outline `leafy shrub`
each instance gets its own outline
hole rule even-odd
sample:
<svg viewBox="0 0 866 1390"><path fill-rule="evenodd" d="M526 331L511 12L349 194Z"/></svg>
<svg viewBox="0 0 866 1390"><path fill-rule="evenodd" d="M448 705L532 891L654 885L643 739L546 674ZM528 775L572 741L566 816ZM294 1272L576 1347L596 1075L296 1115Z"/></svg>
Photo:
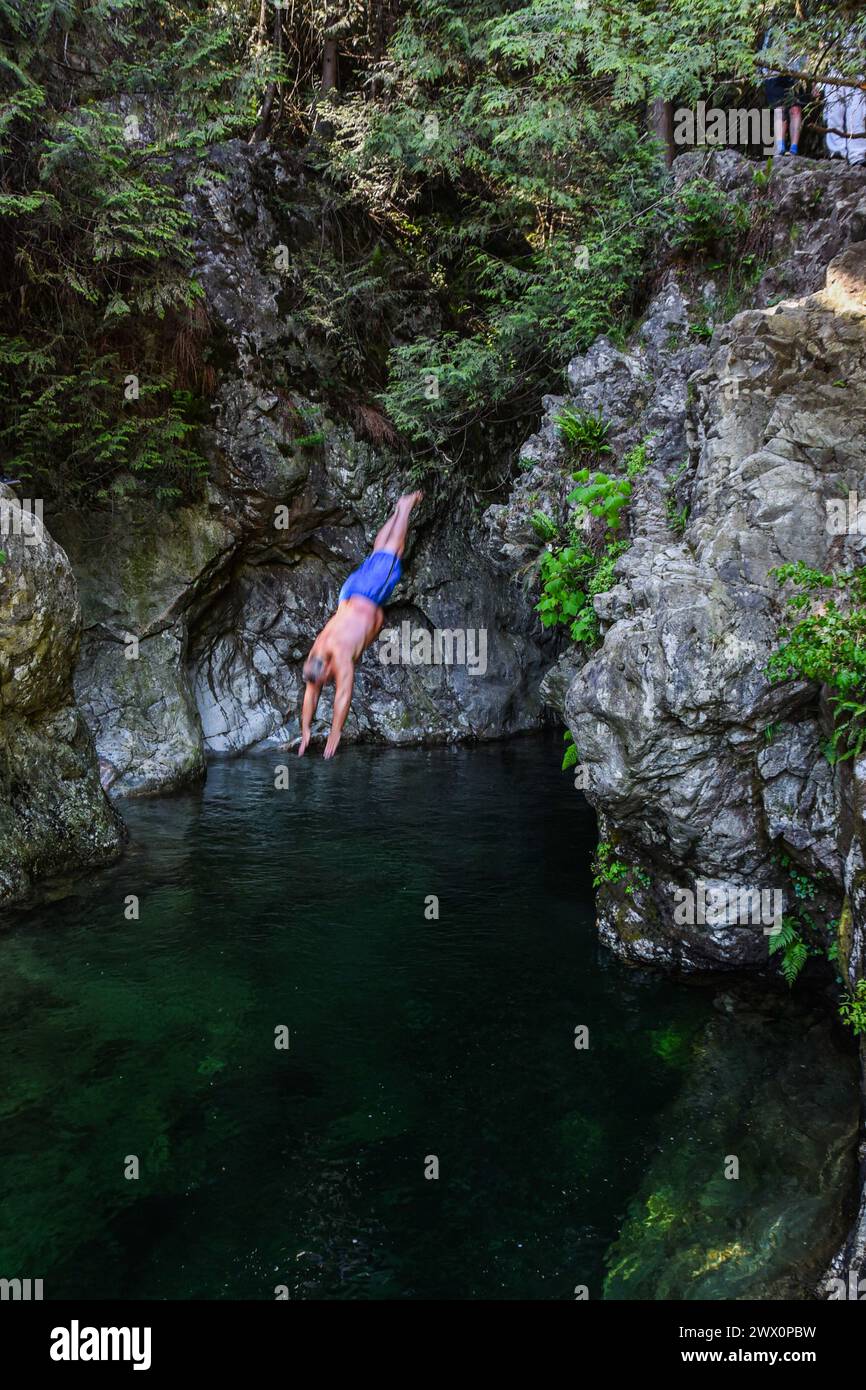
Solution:
<svg viewBox="0 0 866 1390"><path fill-rule="evenodd" d="M727 257L732 255L738 242L744 237L750 226L749 208L737 199L733 199L706 178L698 177L683 185L674 199L670 212L670 240L673 247L685 253L693 253L705 256L711 253Z"/></svg>
<svg viewBox="0 0 866 1390"><path fill-rule="evenodd" d="M839 1007L839 1016L845 1024L853 1029L854 1034L858 1036L866 1034L866 979L862 978L857 983L853 993L845 992L842 996Z"/></svg>
<svg viewBox="0 0 866 1390"><path fill-rule="evenodd" d="M573 474L573 479L581 485L569 494L568 501L584 511L595 517L604 519L610 533L619 530L623 510L631 498L632 486L630 480L613 477L603 472L596 472L591 475L589 469L583 469Z"/></svg>
<svg viewBox="0 0 866 1390"><path fill-rule="evenodd" d="M826 753L832 763L858 756L866 744L866 566L847 573L825 574L799 562L774 568L771 573L780 584L790 583L795 590L786 603L796 613L806 614L792 625L780 628L781 643L768 662L766 673L775 684L799 676L827 685L836 723Z"/></svg>
<svg viewBox="0 0 866 1390"><path fill-rule="evenodd" d="M536 606L544 628L560 624L569 626L573 640L582 640L580 616L587 602L587 595L583 587L592 571L594 558L585 546L568 546L553 550L548 550L542 558L540 572L543 592Z"/></svg>
<svg viewBox="0 0 866 1390"><path fill-rule="evenodd" d="M600 841L592 865L594 887L624 883L624 891L627 896L633 897L638 886L648 888L652 885L649 875L639 867L629 865L616 857L615 848L612 842Z"/></svg>
<svg viewBox="0 0 866 1390"><path fill-rule="evenodd" d="M624 455L623 462L627 478L633 479L645 472L651 460L649 449L651 437L634 446Z"/></svg>
<svg viewBox="0 0 866 1390"><path fill-rule="evenodd" d="M536 607L545 628L560 624L568 627L572 640L594 646L599 640L599 623L591 602L595 596L609 590L613 583L613 568L617 559L628 549L628 541L615 541L608 544L601 556L595 555L583 542L546 552L542 558L541 567L542 594Z"/></svg>

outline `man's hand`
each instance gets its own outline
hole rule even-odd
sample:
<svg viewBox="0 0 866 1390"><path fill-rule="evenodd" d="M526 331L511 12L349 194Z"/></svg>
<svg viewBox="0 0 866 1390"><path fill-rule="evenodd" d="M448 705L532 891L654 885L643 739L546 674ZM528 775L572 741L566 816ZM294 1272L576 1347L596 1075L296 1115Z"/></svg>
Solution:
<svg viewBox="0 0 866 1390"><path fill-rule="evenodd" d="M344 656L336 663L334 708L331 729L324 752L324 758L329 759L334 756L340 741L341 734L349 709L352 696L354 676L354 663L350 658Z"/></svg>
<svg viewBox="0 0 866 1390"><path fill-rule="evenodd" d="M298 751L298 756L303 756L310 742L312 722L315 716L321 692L321 686L308 681L306 685L301 716L301 736ZM289 718L291 711L285 717Z"/></svg>

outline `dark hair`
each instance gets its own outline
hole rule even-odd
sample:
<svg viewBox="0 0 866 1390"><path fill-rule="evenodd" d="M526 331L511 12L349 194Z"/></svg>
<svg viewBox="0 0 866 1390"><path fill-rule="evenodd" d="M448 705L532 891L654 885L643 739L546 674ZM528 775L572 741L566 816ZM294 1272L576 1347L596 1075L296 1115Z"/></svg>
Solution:
<svg viewBox="0 0 866 1390"><path fill-rule="evenodd" d="M319 656L309 655L305 663L303 670L304 680L316 684L320 683L323 677L325 669L325 663Z"/></svg>

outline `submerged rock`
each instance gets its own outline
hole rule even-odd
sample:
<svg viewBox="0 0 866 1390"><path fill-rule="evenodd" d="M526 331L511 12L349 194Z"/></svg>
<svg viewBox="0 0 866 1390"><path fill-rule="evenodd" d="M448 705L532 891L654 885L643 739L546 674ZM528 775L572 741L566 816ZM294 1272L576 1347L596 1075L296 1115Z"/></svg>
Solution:
<svg viewBox="0 0 866 1390"><path fill-rule="evenodd" d="M28 896L40 879L111 861L120 853L123 826L101 790L94 751L87 725L75 702L72 679L80 638L81 616L76 585L67 557L38 519L24 516L12 490L0 483L0 506L4 517L0 569L0 905Z"/></svg>
<svg viewBox="0 0 866 1390"><path fill-rule="evenodd" d="M658 1153L631 1205L620 1235L606 1254L605 1300L652 1300L813 1299L824 1267L849 1220L838 1194L852 1189L857 1121L856 1062L839 1050L840 1040L820 1007L740 987L720 996L717 1016L692 1048L680 1094L660 1122Z"/></svg>

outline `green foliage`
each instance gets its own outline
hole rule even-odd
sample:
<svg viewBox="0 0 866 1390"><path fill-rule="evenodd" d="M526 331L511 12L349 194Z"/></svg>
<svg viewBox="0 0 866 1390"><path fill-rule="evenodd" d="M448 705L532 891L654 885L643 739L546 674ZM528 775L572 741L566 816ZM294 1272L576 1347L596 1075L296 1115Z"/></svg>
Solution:
<svg viewBox="0 0 866 1390"><path fill-rule="evenodd" d="M579 456L587 453L594 455L610 452L610 446L605 442L610 428L609 422L604 421L600 412L596 414L568 407L557 416L555 422L562 438L572 453Z"/></svg>
<svg viewBox="0 0 866 1390"><path fill-rule="evenodd" d="M391 350L389 382L380 399L396 427L409 439L441 451L482 424L495 425L527 410L572 355L587 348L599 333L624 331L643 268L649 227L635 222L627 208L606 204L610 220L623 223L613 238L599 230L573 231L570 237L557 232L538 245L527 214L522 217L524 240L515 242L509 258L468 252L469 236L492 237L494 227L469 219L438 248L443 264L457 259L462 298L445 302L442 313L460 321L460 327L420 336ZM575 240L579 235L587 247L588 269L575 268ZM599 204L623 203L622 194L607 193L599 189ZM423 229L424 241L441 239L443 228L438 224ZM636 170L630 188L646 184L647 170ZM495 203L497 226L504 214ZM448 281L443 270L443 299ZM600 172L602 184L610 170Z"/></svg>
<svg viewBox="0 0 866 1390"><path fill-rule="evenodd" d="M569 494L568 501L578 506L578 513L587 512L594 517L603 519L611 535L621 526L622 514L631 497L633 484L627 479L617 478L602 472L591 473L587 468L573 473L573 479L581 485Z"/></svg>
<svg viewBox="0 0 866 1390"><path fill-rule="evenodd" d="M571 730L567 729L564 734L563 740L567 746L562 760L561 769L564 773L577 765L579 760L579 754Z"/></svg>
<svg viewBox="0 0 866 1390"><path fill-rule="evenodd" d="M768 661L767 676L774 684L800 676L827 685L835 716L835 727L826 754L832 763L858 756L866 742L866 567L843 573L822 573L800 562L775 568L771 573L780 584L790 584L794 591L786 603L794 613L803 615L793 625L780 628L781 643Z"/></svg>
<svg viewBox="0 0 866 1390"><path fill-rule="evenodd" d="M763 191L767 189L772 181L773 165L773 159L771 155L767 160L766 164L763 169L759 168L755 169L753 176L753 182L756 188Z"/></svg>
<svg viewBox="0 0 866 1390"><path fill-rule="evenodd" d="M327 109L336 136L321 156L342 195L370 211L417 264L427 295L426 321L407 340L393 343L383 404L397 428L445 468L469 441L478 448L496 427L526 415L575 352L586 349L599 332L621 333L627 328L653 240L651 209L658 200L658 153L628 112L612 113L605 89L587 86L573 10L548 3L505 7L493 0L418 0L405 6L384 62L364 91L346 92Z"/></svg>
<svg viewBox="0 0 866 1390"><path fill-rule="evenodd" d="M558 533L558 528L556 522L540 509L536 509L531 514L529 519L535 533L541 541L546 542L556 539Z"/></svg>
<svg viewBox="0 0 866 1390"><path fill-rule="evenodd" d="M584 542L546 551L540 565L541 595L536 607L545 628L560 624L568 627L572 640L594 646L599 640L598 620L592 605L593 597L608 590L614 582L613 570L616 560L629 548L626 541L614 541L607 545L601 556L594 554Z"/></svg>
<svg viewBox="0 0 866 1390"><path fill-rule="evenodd" d="M622 881L628 874L630 866L616 857L615 848L612 842L603 841L598 844L595 858L592 865L593 875L593 888Z"/></svg>
<svg viewBox="0 0 866 1390"><path fill-rule="evenodd" d="M715 184L706 179L699 177L688 182L679 189L670 212L670 226L669 235L672 246L682 252L706 256L711 254L724 257L732 255L750 226L750 214L746 204L729 196Z"/></svg>
<svg viewBox="0 0 866 1390"><path fill-rule="evenodd" d="M129 90L158 91L178 82L180 53L169 34L202 35L202 7L137 3L87 5L71 0L64 4L38 4L14 14L4 5L6 56L0 67L0 165L3 185L0 293L4 330L0 340L0 446L3 466L50 495L64 498L84 489L92 498L143 487L153 498L168 498L194 487L207 466L195 438L207 410L206 323L201 290L192 276L191 224L171 162L169 140L145 137L128 97ZM195 110L205 116L207 103L183 92L186 128L172 148L192 141ZM53 57L61 51L86 59L57 67ZM208 15L210 54L220 45ZM201 130L199 146L211 132Z"/></svg>
<svg viewBox="0 0 866 1390"><path fill-rule="evenodd" d="M629 542L625 540L609 540L606 545L600 557L596 557L593 571L586 584L587 594L590 599L600 594L608 592L613 586L615 581L614 569L617 561L629 548Z"/></svg>
<svg viewBox="0 0 866 1390"><path fill-rule="evenodd" d="M795 0L771 0L768 4L746 0L670 0L662 7L642 0L606 0L606 4L572 7L567 0L553 0L542 8L530 5L502 22L506 32L528 24L528 15L533 14L536 52L552 51L556 30L561 33L559 62L570 62L579 54L594 75L610 77L614 105L657 96L693 104L733 74L740 80L759 82L761 63L786 69L790 53L809 54L805 71L808 82L839 73L857 80L858 50L866 39L866 21L853 5L840 6L831 0L810 0L808 7ZM773 48L760 52L762 34L769 24L775 24Z"/></svg>
<svg viewBox="0 0 866 1390"><path fill-rule="evenodd" d="M645 472L651 460L649 449L651 437L635 445L624 455L623 462L627 478L633 479Z"/></svg>
<svg viewBox="0 0 866 1390"><path fill-rule="evenodd" d="M647 465L646 445L638 445L625 459L628 477L618 477L601 471L582 468L572 474L578 486L567 497L575 509L572 524L574 543L548 549L542 558L540 567L541 595L536 607L544 626L566 625L573 641L596 645L600 637L598 620L593 607L593 598L613 587L615 563L628 548L628 541L617 538L623 523L623 515L632 495L632 478ZM580 454L610 452L606 440L610 425L598 415L577 411L566 411L559 416L557 423L572 452ZM604 523L604 541L601 547L589 542L583 523L590 518Z"/></svg>
<svg viewBox="0 0 866 1390"><path fill-rule="evenodd" d="M688 503L679 503L677 495L677 488L688 468L688 459L684 459L679 466L668 475L665 490L665 512L668 523L673 531L679 536L683 535L687 524L689 513Z"/></svg>
<svg viewBox="0 0 866 1390"><path fill-rule="evenodd" d="M620 339L632 323L665 217L678 249L729 259L746 229L744 208L697 179L670 204L662 192L660 154L646 130L645 100L659 94L694 101L731 75L750 78L766 5L674 0L660 10L637 0L582 6L562 0L407 0L385 5L298 0L292 6L243 0L0 0L0 297L5 335L0 371L1 447L18 473L91 495L134 485L158 496L194 487L203 468L197 429L208 416L219 356L192 273L192 234L183 197L206 179L216 185L226 174L207 165L209 147L233 137L254 142L265 135L299 167L299 184L317 191L299 216L294 185L274 217L294 252L279 303L297 332L301 365L328 399L359 410L369 438L394 443L398 430L413 447L414 467L486 467L514 443L565 362L603 331ZM853 61L840 18L819 2L803 20L787 5L797 45L820 58L820 71L846 72ZM322 60L325 41L339 46L340 91L322 94ZM585 457L607 451L603 437L575 441ZM145 388L137 401L126 399L122 384L134 372Z"/></svg>
<svg viewBox="0 0 866 1390"><path fill-rule="evenodd" d="M791 909L782 919L780 930L769 937L769 955L781 953L780 968L789 987L793 985L810 957L823 958L833 963L838 957L837 921L829 920L822 926L815 920L813 903L818 897L820 888L827 885L827 875L818 874L817 879L801 870L785 850L776 850L773 857L788 878L793 894Z"/></svg>
<svg viewBox="0 0 866 1390"><path fill-rule="evenodd" d="M578 546L568 546L546 551L542 558L540 571L542 586L542 593L536 608L540 615L543 626L548 627L561 624L569 626L575 640L581 640L576 633L582 630L579 626L579 618L586 603L586 593L580 586L585 580L593 559L587 550Z"/></svg>
<svg viewBox="0 0 866 1390"><path fill-rule="evenodd" d="M616 856L615 847L612 842L603 841L598 844L592 865L593 877L592 883L595 888L623 883L625 895L633 897L638 887L648 888L652 885L649 875L639 867L629 865Z"/></svg>
<svg viewBox="0 0 866 1390"><path fill-rule="evenodd" d="M830 762L844 761L850 758L858 758L866 745L866 703L834 696L830 698L835 718L835 726L830 741L828 752ZM840 715L846 715L845 719L840 719Z"/></svg>
<svg viewBox="0 0 866 1390"><path fill-rule="evenodd" d="M817 895L817 886L813 878L798 868L787 854L782 853L778 857L778 861L787 873L793 888L795 898L801 902L812 901Z"/></svg>
<svg viewBox="0 0 866 1390"><path fill-rule="evenodd" d="M769 954L781 953L780 968L789 988L793 985L803 968L810 954L810 949L803 939L796 919L790 916L784 916L779 931L769 937Z"/></svg>
<svg viewBox="0 0 866 1390"><path fill-rule="evenodd" d="M689 325L689 331L691 335L705 341L711 340L714 329L714 325L711 306L701 299L696 307L695 316Z"/></svg>
<svg viewBox="0 0 866 1390"><path fill-rule="evenodd" d="M839 1007L839 1015L843 1022L852 1029L856 1036L866 1035L866 979L862 978L857 982L853 993L847 991L842 995Z"/></svg>

